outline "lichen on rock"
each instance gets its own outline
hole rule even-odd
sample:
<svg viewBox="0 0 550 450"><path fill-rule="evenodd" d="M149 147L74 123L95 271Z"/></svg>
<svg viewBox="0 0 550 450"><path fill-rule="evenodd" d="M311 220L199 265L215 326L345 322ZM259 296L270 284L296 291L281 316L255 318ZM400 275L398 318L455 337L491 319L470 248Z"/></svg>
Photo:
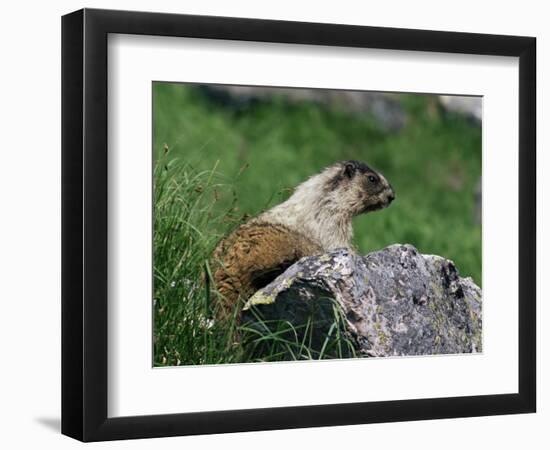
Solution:
<svg viewBox="0 0 550 450"><path fill-rule="evenodd" d="M283 320L299 330L307 320L316 326L308 328L313 346L323 347L334 320L334 304L341 310L343 332L351 339L359 356L393 356L474 353L482 351L482 310L481 289L469 278L461 278L453 262L440 256L420 254L412 245L396 244L361 257L348 249L338 249L323 255L303 258L288 269L274 281L251 297L246 304L242 316L245 324L252 327L260 321Z"/></svg>

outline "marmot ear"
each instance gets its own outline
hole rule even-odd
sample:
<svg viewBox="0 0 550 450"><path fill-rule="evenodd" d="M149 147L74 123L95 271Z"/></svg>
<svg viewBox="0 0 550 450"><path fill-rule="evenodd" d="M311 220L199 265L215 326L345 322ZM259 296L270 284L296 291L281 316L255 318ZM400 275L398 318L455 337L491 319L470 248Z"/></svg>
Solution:
<svg viewBox="0 0 550 450"><path fill-rule="evenodd" d="M344 164L344 173L348 178L352 178L355 174L356 170L356 168L355 164L348 162Z"/></svg>

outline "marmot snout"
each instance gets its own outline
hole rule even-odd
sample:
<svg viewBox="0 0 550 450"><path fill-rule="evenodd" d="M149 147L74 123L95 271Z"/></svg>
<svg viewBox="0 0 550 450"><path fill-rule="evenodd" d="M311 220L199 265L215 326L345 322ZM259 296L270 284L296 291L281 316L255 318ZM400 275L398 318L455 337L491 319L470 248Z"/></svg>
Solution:
<svg viewBox="0 0 550 450"><path fill-rule="evenodd" d="M267 284L300 258L322 253L340 247L351 247L352 235L352 217L387 207L396 198L393 189L383 175L361 162L351 160L335 163L299 185L286 201L262 213L239 227L220 242L213 253L214 281L221 298L218 317L230 316L240 306L239 299L244 301L254 292Z"/></svg>

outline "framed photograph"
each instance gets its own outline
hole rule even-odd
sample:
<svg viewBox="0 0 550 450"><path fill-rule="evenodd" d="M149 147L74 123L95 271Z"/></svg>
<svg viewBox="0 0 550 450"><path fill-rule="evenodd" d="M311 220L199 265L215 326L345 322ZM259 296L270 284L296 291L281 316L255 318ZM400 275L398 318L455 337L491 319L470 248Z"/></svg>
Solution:
<svg viewBox="0 0 550 450"><path fill-rule="evenodd" d="M84 9L62 17L62 433L83 441L93 441L536 412L536 400L536 242L535 141L536 39L524 37L232 18Z"/></svg>

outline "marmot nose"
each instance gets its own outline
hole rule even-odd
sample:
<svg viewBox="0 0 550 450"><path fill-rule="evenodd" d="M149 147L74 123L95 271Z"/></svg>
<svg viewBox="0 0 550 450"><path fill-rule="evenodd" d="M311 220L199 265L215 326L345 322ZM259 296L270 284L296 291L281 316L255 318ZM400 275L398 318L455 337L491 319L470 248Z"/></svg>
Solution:
<svg viewBox="0 0 550 450"><path fill-rule="evenodd" d="M389 204L395 199L395 195L393 192L389 194L387 198L388 204Z"/></svg>

